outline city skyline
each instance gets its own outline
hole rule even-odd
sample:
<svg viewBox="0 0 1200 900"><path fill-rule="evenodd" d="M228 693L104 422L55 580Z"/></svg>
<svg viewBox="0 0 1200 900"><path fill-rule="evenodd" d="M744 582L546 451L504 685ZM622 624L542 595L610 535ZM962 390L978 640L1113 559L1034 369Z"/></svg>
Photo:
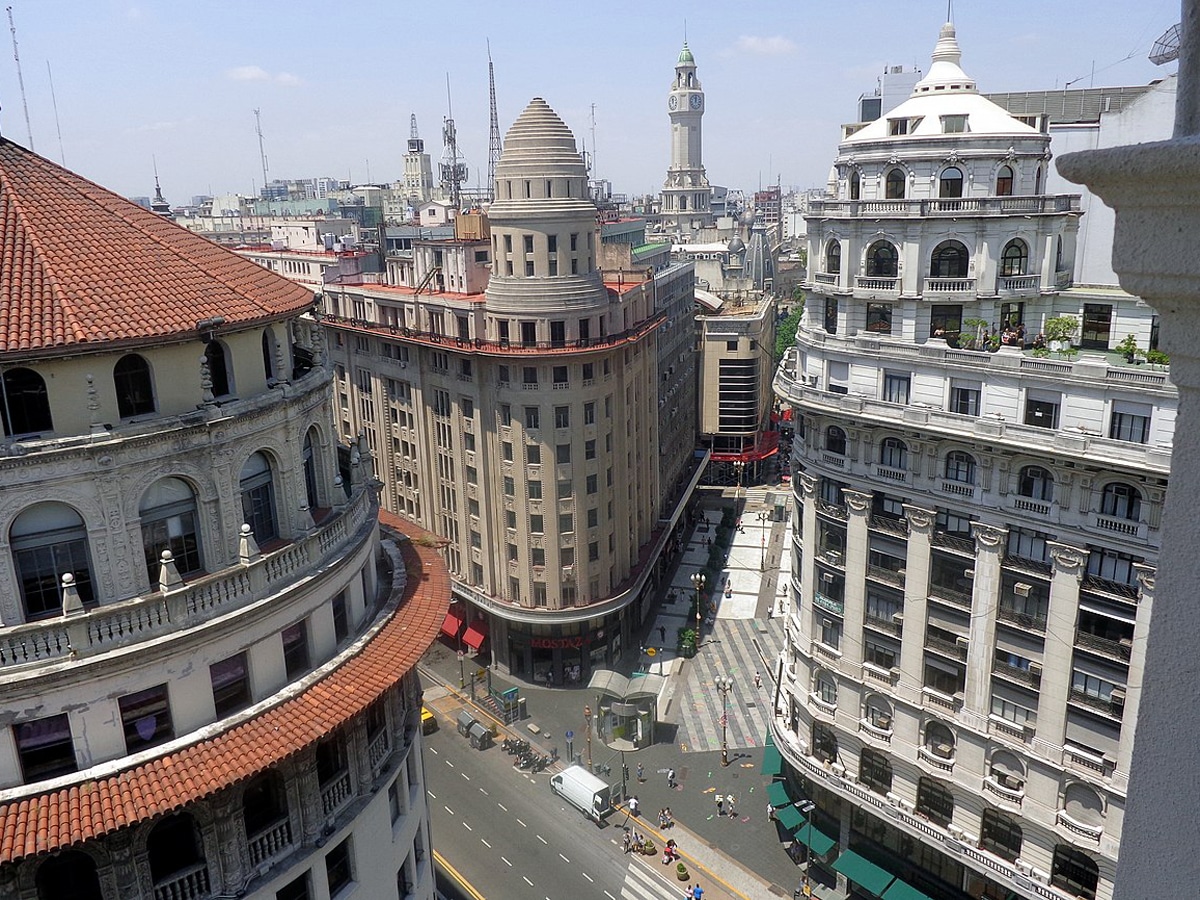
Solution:
<svg viewBox="0 0 1200 900"><path fill-rule="evenodd" d="M552 3L528 4L519 16L470 2L455 20L472 24L447 38L441 7L394 8L380 3L335 19L314 6L208 4L183 9L164 3L47 4L13 3L34 150L125 196L152 195L156 163L167 200L179 206L198 193L251 193L263 184L254 109L260 109L270 180L331 176L357 183L399 181L412 112L435 165L442 155L441 129L449 78L461 155L469 167L468 187L482 186L488 163L488 43L496 70L498 112L502 134L534 95L545 97L595 159L593 173L626 194L658 193L669 158L666 95L685 30L706 95L704 162L711 183L749 190L776 181L800 188L823 186L840 125L852 120L860 94L871 91L887 65L928 67L928 56L946 12L940 0L927 0L897 18L894 7L873 1L809 10L784 3L761 3L754 18L717 15L712 3L668 11L622 2L560 16ZM1155 39L1179 18L1172 0L1150 0L1133 23L1117 1L1044 5L1021 0L1002 14L979 3L959 2L953 9L966 64L985 92L1139 84L1174 73L1175 64L1155 68L1145 57ZM0 133L23 145L30 143L12 57L0 67ZM379 43L377 65L372 63L371 37Z"/></svg>

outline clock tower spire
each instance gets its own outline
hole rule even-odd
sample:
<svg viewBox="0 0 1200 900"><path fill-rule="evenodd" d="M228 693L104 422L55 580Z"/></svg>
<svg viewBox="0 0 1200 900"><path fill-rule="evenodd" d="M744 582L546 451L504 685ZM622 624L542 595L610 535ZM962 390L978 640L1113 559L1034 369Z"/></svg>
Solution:
<svg viewBox="0 0 1200 900"><path fill-rule="evenodd" d="M668 94L667 103L671 129L671 160L661 196L661 220L665 230L691 232L712 224L710 205L711 190L702 162L702 118L704 110L704 94L697 76L694 56L685 41L675 67L675 75Z"/></svg>

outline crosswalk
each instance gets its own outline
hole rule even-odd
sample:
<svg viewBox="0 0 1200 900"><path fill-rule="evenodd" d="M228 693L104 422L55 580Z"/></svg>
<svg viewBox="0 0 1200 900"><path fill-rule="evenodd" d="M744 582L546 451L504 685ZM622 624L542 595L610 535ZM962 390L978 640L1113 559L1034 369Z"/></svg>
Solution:
<svg viewBox="0 0 1200 900"><path fill-rule="evenodd" d="M648 866L635 862L629 865L621 892L622 900L682 900L685 885L681 883L678 887L667 881L666 876L673 876L675 871L673 866L662 866L664 876L650 870Z"/></svg>

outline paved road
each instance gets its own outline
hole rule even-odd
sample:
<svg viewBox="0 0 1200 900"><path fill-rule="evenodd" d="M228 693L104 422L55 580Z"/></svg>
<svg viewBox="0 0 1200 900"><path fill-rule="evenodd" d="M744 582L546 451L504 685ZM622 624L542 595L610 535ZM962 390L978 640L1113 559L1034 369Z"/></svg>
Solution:
<svg viewBox="0 0 1200 900"><path fill-rule="evenodd" d="M427 740L425 760L434 845L464 878L490 900L680 900L682 889L666 877L658 857L641 859L623 854L621 844L623 815L617 814L601 829L548 790L549 773L532 774L511 768L511 758L498 747L475 752L445 720L442 728Z"/></svg>

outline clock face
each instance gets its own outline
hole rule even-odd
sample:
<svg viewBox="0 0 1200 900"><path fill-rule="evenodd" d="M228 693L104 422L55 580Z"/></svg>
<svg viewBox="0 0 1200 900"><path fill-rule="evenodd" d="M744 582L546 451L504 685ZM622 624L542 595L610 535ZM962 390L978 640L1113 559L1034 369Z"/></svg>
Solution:
<svg viewBox="0 0 1200 900"><path fill-rule="evenodd" d="M690 105L693 110L698 110L702 107L703 98L698 94L692 94L690 100Z"/></svg>
<svg viewBox="0 0 1200 900"><path fill-rule="evenodd" d="M668 100L669 109L673 111L677 109L678 105L678 97L674 95L671 95Z"/></svg>

